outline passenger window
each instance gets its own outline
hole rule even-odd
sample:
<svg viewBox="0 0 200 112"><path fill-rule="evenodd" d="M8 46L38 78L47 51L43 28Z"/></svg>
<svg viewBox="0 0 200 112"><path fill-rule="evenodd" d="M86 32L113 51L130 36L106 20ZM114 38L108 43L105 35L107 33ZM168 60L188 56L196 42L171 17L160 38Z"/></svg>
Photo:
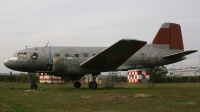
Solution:
<svg viewBox="0 0 200 112"><path fill-rule="evenodd" d="M79 54L74 54L75 57L79 57Z"/></svg>
<svg viewBox="0 0 200 112"><path fill-rule="evenodd" d="M23 58L26 59L27 57L27 53L24 53Z"/></svg>
<svg viewBox="0 0 200 112"><path fill-rule="evenodd" d="M70 54L65 54L65 57L70 57Z"/></svg>
<svg viewBox="0 0 200 112"><path fill-rule="evenodd" d="M84 55L83 53L84 57L88 57L88 53L84 53Z"/></svg>
<svg viewBox="0 0 200 112"><path fill-rule="evenodd" d="M55 54L55 57L60 57L60 54Z"/></svg>

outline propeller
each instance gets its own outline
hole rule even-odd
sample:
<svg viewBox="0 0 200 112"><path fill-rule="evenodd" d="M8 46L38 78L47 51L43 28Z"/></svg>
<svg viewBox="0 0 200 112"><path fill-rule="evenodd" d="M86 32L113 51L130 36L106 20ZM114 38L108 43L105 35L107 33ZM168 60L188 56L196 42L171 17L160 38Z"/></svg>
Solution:
<svg viewBox="0 0 200 112"><path fill-rule="evenodd" d="M48 68L48 72L49 70L48 74L51 78L52 73L53 65L51 51L51 45L49 48L49 60L47 64ZM51 80L51 79L50 78L50 80Z"/></svg>
<svg viewBox="0 0 200 112"><path fill-rule="evenodd" d="M51 45L49 48L49 62L47 64L50 75L51 74L53 66L52 61L51 49Z"/></svg>

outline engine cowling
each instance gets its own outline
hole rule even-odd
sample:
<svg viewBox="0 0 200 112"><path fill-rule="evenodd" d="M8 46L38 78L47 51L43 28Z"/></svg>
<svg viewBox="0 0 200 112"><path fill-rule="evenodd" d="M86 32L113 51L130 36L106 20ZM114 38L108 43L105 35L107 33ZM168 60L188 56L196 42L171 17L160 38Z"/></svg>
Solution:
<svg viewBox="0 0 200 112"><path fill-rule="evenodd" d="M53 67L52 71L56 73L63 73L69 75L80 75L80 68L81 70L80 66L79 68L80 62L78 58L70 57L55 57L57 58L53 58Z"/></svg>
<svg viewBox="0 0 200 112"><path fill-rule="evenodd" d="M67 62L67 58L65 57L55 57L57 58L53 58L53 67L52 71L56 73L65 73L66 72Z"/></svg>

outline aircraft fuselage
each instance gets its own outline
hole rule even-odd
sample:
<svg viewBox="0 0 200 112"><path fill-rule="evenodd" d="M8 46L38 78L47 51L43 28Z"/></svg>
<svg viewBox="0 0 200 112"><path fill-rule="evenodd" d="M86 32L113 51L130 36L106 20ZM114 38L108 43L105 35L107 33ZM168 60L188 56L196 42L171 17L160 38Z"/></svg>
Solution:
<svg viewBox="0 0 200 112"><path fill-rule="evenodd" d="M97 74L101 72L111 71L116 70L123 70L136 69L152 67L169 64L172 63L180 61L186 59L185 56L177 58L170 59L166 59L162 57L165 55L170 54L182 51L184 50L175 50L169 49L169 45L161 45L147 44L139 50L127 60L120 66L116 69L117 68L113 69L112 68L108 69L98 69L84 68L79 66L81 63L92 57L100 52L106 48L104 47L37 47L24 49L17 52L16 52L14 56L5 61L4 65L11 69L24 72L48 72L48 68L47 64L49 61L49 51L51 48L51 53L52 59L56 59L56 57L59 61L59 65L58 63L56 67L53 66L53 71L54 75L64 76L65 75L76 75L93 74ZM108 55L107 59L108 58L112 59L112 55Z"/></svg>

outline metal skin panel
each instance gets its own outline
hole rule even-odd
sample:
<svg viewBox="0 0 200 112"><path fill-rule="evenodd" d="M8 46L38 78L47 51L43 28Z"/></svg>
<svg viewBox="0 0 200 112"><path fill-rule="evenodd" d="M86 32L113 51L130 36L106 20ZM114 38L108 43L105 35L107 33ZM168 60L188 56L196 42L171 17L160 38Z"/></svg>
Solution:
<svg viewBox="0 0 200 112"><path fill-rule="evenodd" d="M163 37L167 38L168 34L166 37L165 33L161 33L163 34L156 34L159 35L159 41L156 35L153 44L147 44L143 46L138 46L140 47L135 46L127 47L125 43L117 47L113 46L107 48L103 47L66 47L68 46L62 47L55 47L51 46L51 52L49 51L50 47L41 47L29 48L18 51L17 53L27 53L27 58L20 58L16 55L10 58L4 62L5 66L13 70L27 72L32 72L49 73L47 64L52 57L53 61L53 68L51 74L59 76L80 77L86 74L94 74L98 75L101 72L111 71L118 70L124 70L135 69L146 68L164 65L174 63L186 59L185 55L196 52L196 50L186 51L180 49L175 46L175 49L171 49L171 44L156 43L161 41ZM111 53L116 52L119 54L124 53L123 50L128 54L123 57L119 59L112 59L111 57L115 55ZM107 55L110 59L107 60L110 62L103 61L102 58L98 58L98 55L94 57L94 54L98 54ZM89 61L96 57L99 62L93 61ZM169 23L167 23L162 26L167 27ZM79 54L79 57L75 57L75 54ZM84 54L88 54L88 57L84 57ZM87 66L79 66L84 65L85 62ZM174 39L178 44L178 40ZM87 62L90 62L88 67ZM69 55L71 57L64 57ZM55 57L59 55L61 57ZM169 56L171 58L165 58ZM102 61L104 63L98 63ZM143 40L139 42L144 42ZM161 31L164 32L166 31Z"/></svg>

